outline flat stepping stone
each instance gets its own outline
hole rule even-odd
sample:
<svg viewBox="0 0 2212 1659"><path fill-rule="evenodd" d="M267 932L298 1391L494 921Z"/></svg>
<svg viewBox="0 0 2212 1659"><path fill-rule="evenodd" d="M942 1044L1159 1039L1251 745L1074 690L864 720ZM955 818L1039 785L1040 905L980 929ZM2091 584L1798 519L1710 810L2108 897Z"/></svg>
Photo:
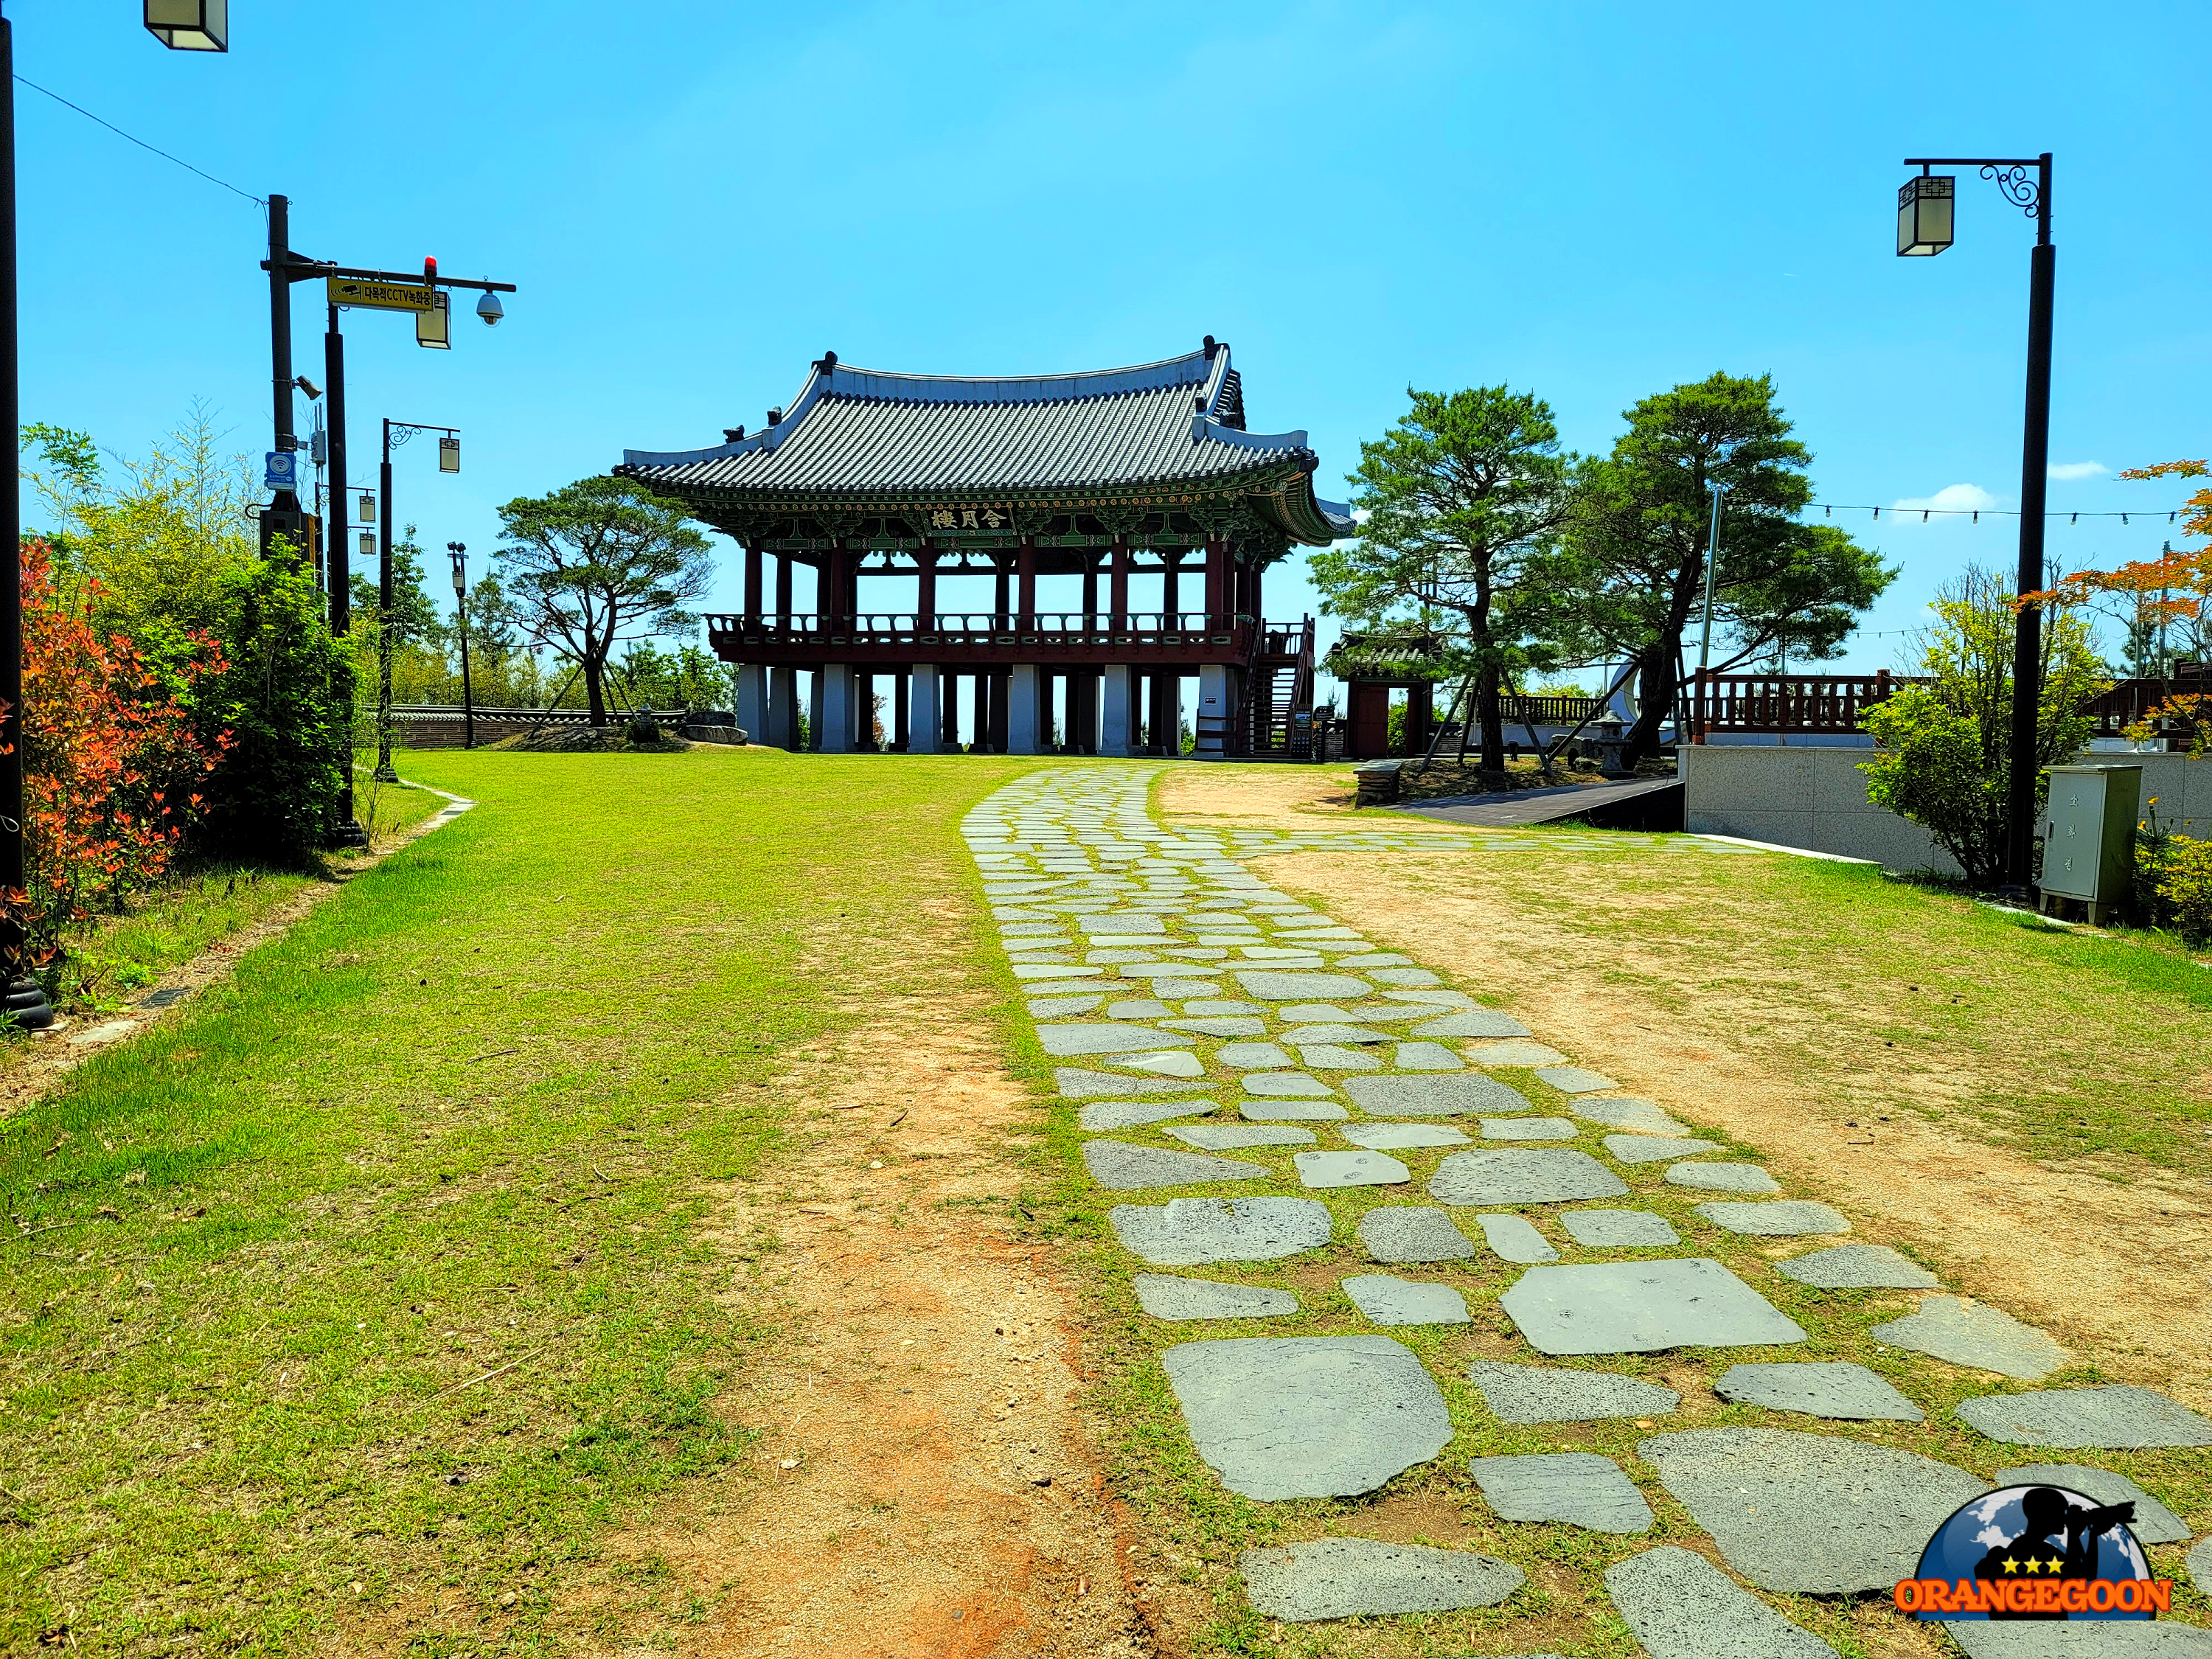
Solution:
<svg viewBox="0 0 2212 1659"><path fill-rule="evenodd" d="M1438 976L1430 970L1415 968L1384 968L1370 970L1369 976L1379 983L1389 987L1423 988L1438 987L1442 982ZM1337 992L1326 994L1341 994Z"/></svg>
<svg viewBox="0 0 2212 1659"><path fill-rule="evenodd" d="M1242 1086L1247 1094L1257 1097L1275 1098L1331 1097L1335 1091L1326 1083L1301 1073L1291 1072L1268 1072L1249 1074L1242 1079Z"/></svg>
<svg viewBox="0 0 2212 1659"><path fill-rule="evenodd" d="M1617 1161L1631 1165L1666 1162L1723 1149L1717 1142L1679 1137L1618 1133L1605 1136L1602 1142L1608 1154Z"/></svg>
<svg viewBox="0 0 2212 1659"><path fill-rule="evenodd" d="M1194 1036L1162 1031L1147 1025L1115 1023L1065 1023L1042 1024L1035 1028L1047 1054L1060 1057L1147 1052L1195 1043Z"/></svg>
<svg viewBox="0 0 2212 1659"><path fill-rule="evenodd" d="M1557 1261L1559 1254L1527 1218L1511 1214L1487 1214L1476 1217L1490 1250L1504 1261L1522 1265Z"/></svg>
<svg viewBox="0 0 2212 1659"><path fill-rule="evenodd" d="M2067 1363L2069 1352L2045 1333L2021 1322L1996 1308L1954 1296L1923 1297L1914 1314L1872 1328L1868 1334L1877 1341L1923 1353L1951 1363L2028 1381L2039 1380ZM2051 1442L2037 1443L2089 1443Z"/></svg>
<svg viewBox="0 0 2212 1659"><path fill-rule="evenodd" d="M1283 1547L1244 1551L1238 1560L1248 1597L1256 1612L1285 1622L1308 1622L1348 1618L1441 1612L1495 1605L1507 1599L1527 1581L1520 1568L1475 1552L1395 1544L1358 1538L1329 1538Z"/></svg>
<svg viewBox="0 0 2212 1659"><path fill-rule="evenodd" d="M1071 1067L1058 1067L1054 1073L1056 1086L1063 1097L1074 1099L1154 1093L1183 1088L1197 1091L1207 1085L1199 1082L1179 1084Z"/></svg>
<svg viewBox="0 0 2212 1659"><path fill-rule="evenodd" d="M1411 1123L1377 1123L1351 1126L1340 1132L1347 1142L1368 1150L1393 1151L1469 1145L1469 1139L1463 1131L1449 1126Z"/></svg>
<svg viewBox="0 0 2212 1659"><path fill-rule="evenodd" d="M1523 1038L1532 1036L1526 1025L1505 1014L1487 1009L1468 1009L1444 1015L1413 1026L1411 1032L1416 1036L1436 1039L1485 1039Z"/></svg>
<svg viewBox="0 0 2212 1659"><path fill-rule="evenodd" d="M1440 1010L1471 1011L1480 1006L1467 993L1441 988L1386 988L1380 994L1385 1000Z"/></svg>
<svg viewBox="0 0 2212 1659"><path fill-rule="evenodd" d="M1304 1066L1317 1070L1361 1071L1380 1070L1382 1063L1377 1057L1361 1049L1342 1045L1308 1043L1298 1046L1299 1058Z"/></svg>
<svg viewBox="0 0 2212 1659"><path fill-rule="evenodd" d="M1476 1255L1474 1244L1455 1226L1445 1211L1425 1206L1379 1206L1367 1210L1357 1224L1357 1237L1370 1258L1381 1263L1407 1264L1468 1259Z"/></svg>
<svg viewBox="0 0 2212 1659"><path fill-rule="evenodd" d="M1107 911L1079 916L1074 919L1076 927L1085 934L1162 934L1166 931L1164 920L1148 912Z"/></svg>
<svg viewBox="0 0 2212 1659"><path fill-rule="evenodd" d="M1294 1024L1332 1024L1351 1025L1371 1016L1364 1015L1357 1016L1334 1003L1318 1002L1284 1006L1276 1010L1279 1018ZM1376 1017L1389 1018L1393 1017L1386 1014Z"/></svg>
<svg viewBox="0 0 2212 1659"><path fill-rule="evenodd" d="M1887 1381L1868 1369L1848 1361L1736 1364L1723 1374L1714 1387L1723 1401L1834 1419L1923 1422L1923 1411Z"/></svg>
<svg viewBox="0 0 2212 1659"><path fill-rule="evenodd" d="M1603 1575L1608 1597L1650 1659L1835 1659L1836 1650L1747 1592L1702 1555L1676 1546L1663 1546L1615 1564Z"/></svg>
<svg viewBox="0 0 2212 1659"><path fill-rule="evenodd" d="M1295 1154L1293 1159L1301 1183L1310 1188L1327 1188L1401 1183L1411 1180L1411 1170L1401 1161L1379 1152L1364 1150L1351 1152L1327 1151L1306 1152Z"/></svg>
<svg viewBox="0 0 2212 1659"><path fill-rule="evenodd" d="M1468 1049L1468 1057L1477 1065L1486 1066L1534 1068L1553 1066L1565 1063L1567 1057L1554 1048L1530 1040L1515 1039L1485 1043Z"/></svg>
<svg viewBox="0 0 2212 1659"><path fill-rule="evenodd" d="M1449 1076L1427 1075L1348 1078L1344 1084L1345 1090L1365 1114L1379 1117L1443 1115L1489 1113L1506 1114L1531 1110L1531 1102L1504 1084L1483 1076L1465 1073Z"/></svg>
<svg viewBox="0 0 2212 1659"><path fill-rule="evenodd" d="M1953 1620L1938 1621L1970 1659L2212 1659L2212 1632L2199 1627L2170 1622L2099 1620L2081 1623L2022 1622Z"/></svg>
<svg viewBox="0 0 2212 1659"><path fill-rule="evenodd" d="M1152 981L1152 989L1156 996L1179 1000L1206 997L1217 994L1220 988L1218 983L1212 980L1157 977Z"/></svg>
<svg viewBox="0 0 2212 1659"><path fill-rule="evenodd" d="M1656 1352L1674 1347L1723 1347L1790 1344L1806 1340L1802 1330L1717 1260L1702 1258L1679 1258L1626 1262L1531 1267L1498 1303L1534 1348L1550 1355Z"/></svg>
<svg viewBox="0 0 2212 1659"><path fill-rule="evenodd" d="M1394 1062L1397 1068L1406 1071L1444 1072L1465 1070L1466 1063L1457 1054L1439 1042L1401 1042L1396 1048Z"/></svg>
<svg viewBox="0 0 2212 1659"><path fill-rule="evenodd" d="M1763 1203L1715 1202L1693 1206L1694 1212L1727 1231L1741 1236L1790 1237L1848 1232L1849 1222L1838 1212L1826 1204L1808 1200L1778 1200Z"/></svg>
<svg viewBox="0 0 2212 1659"><path fill-rule="evenodd" d="M1152 1124L1167 1119L1213 1112L1218 1104L1211 1100L1194 1099L1171 1102L1136 1102L1102 1101L1085 1105L1079 1110L1079 1125L1085 1131L1097 1133Z"/></svg>
<svg viewBox="0 0 2212 1659"><path fill-rule="evenodd" d="M1623 1097L1576 1097L1570 1109L1580 1118L1631 1133L1668 1138L1689 1137L1692 1132L1652 1101Z"/></svg>
<svg viewBox="0 0 2212 1659"><path fill-rule="evenodd" d="M2039 1464L1997 1469L1992 1477L1998 1486L2054 1486L2076 1491L2102 1505L2134 1502L2136 1514L2129 1526L2138 1541L2146 1545L2187 1542L2192 1533L2176 1514L2123 1474L2077 1464Z"/></svg>
<svg viewBox="0 0 2212 1659"><path fill-rule="evenodd" d="M2212 1421L2158 1391L2132 1385L2115 1385L1972 1398L1960 1402L1955 1414L1988 1437L2006 1443L2068 1448L2134 1449L2212 1446Z"/></svg>
<svg viewBox="0 0 2212 1659"><path fill-rule="evenodd" d="M1266 1099L1244 1102L1238 1108L1240 1116L1252 1121L1333 1121L1348 1118L1347 1109L1333 1101L1314 1101L1291 1099Z"/></svg>
<svg viewBox="0 0 2212 1659"><path fill-rule="evenodd" d="M1290 1054L1275 1043L1264 1042L1234 1042L1223 1044L1216 1056L1220 1064L1242 1070L1259 1070L1267 1068L1287 1068L1293 1064Z"/></svg>
<svg viewBox="0 0 2212 1659"><path fill-rule="evenodd" d="M1206 1017L1191 1018L1170 1018L1162 1022L1167 1028L1202 1036L1226 1038L1264 1036L1267 1022L1258 1017Z"/></svg>
<svg viewBox="0 0 2212 1659"><path fill-rule="evenodd" d="M1610 1534L1638 1534L1649 1530L1655 1518L1642 1494L1612 1459L1587 1452L1476 1458L1469 1463L1470 1473L1492 1507L1503 1521L1532 1523L1559 1522Z"/></svg>
<svg viewBox="0 0 2212 1659"><path fill-rule="evenodd" d="M1167 1349L1162 1362L1199 1455L1233 1492L1259 1500L1355 1496L1369 1492L1439 1453L1452 1436L1448 1413L1435 1380L1411 1352L1389 1336L1361 1335L1319 1338L1249 1339L1188 1343Z"/></svg>
<svg viewBox="0 0 2212 1659"><path fill-rule="evenodd" d="M1480 1127L1483 1139L1492 1140L1553 1140L1574 1139L1579 1132L1577 1125L1568 1119L1554 1117L1532 1117L1515 1119L1483 1119Z"/></svg>
<svg viewBox="0 0 2212 1659"><path fill-rule="evenodd" d="M1469 1364L1468 1376L1492 1413L1503 1422L1520 1425L1658 1417L1673 1413L1681 1402L1679 1391L1638 1378L1603 1371L1533 1366L1476 1359Z"/></svg>
<svg viewBox="0 0 2212 1659"><path fill-rule="evenodd" d="M1183 1002L1186 1015L1207 1017L1224 1016L1258 1016L1264 1011L1257 1006L1245 1001L1207 997L1202 997Z"/></svg>
<svg viewBox="0 0 2212 1659"><path fill-rule="evenodd" d="M1545 1065L1537 1067L1534 1073L1538 1079L1553 1088L1568 1094L1592 1093L1613 1090L1620 1085L1602 1074L1586 1068L1571 1066Z"/></svg>
<svg viewBox="0 0 2212 1659"><path fill-rule="evenodd" d="M1595 1248L1642 1248L1674 1246L1680 1242L1678 1233L1664 1218L1649 1211L1629 1209L1584 1209L1562 1212L1559 1218L1566 1231L1578 1244ZM1187 1135L1189 1131L1170 1131Z"/></svg>
<svg viewBox="0 0 2212 1659"><path fill-rule="evenodd" d="M1194 1079L1204 1077L1204 1067L1194 1054L1186 1051L1177 1051L1133 1055L1112 1062L1124 1066L1165 1076Z"/></svg>
<svg viewBox="0 0 2212 1659"><path fill-rule="evenodd" d="M1767 1170L1755 1164L1723 1162L1690 1162L1672 1164L1663 1176L1668 1184L1698 1190L1727 1192L1747 1194L1768 1194L1782 1190Z"/></svg>
<svg viewBox="0 0 2212 1659"><path fill-rule="evenodd" d="M1363 1274L1346 1278L1340 1286L1364 1316L1379 1325L1465 1324L1470 1321L1462 1294L1449 1285L1431 1282L1407 1281L1389 1274Z"/></svg>
<svg viewBox="0 0 2212 1659"><path fill-rule="evenodd" d="M1123 1246L1156 1266L1186 1266L1219 1262L1276 1260L1327 1244L1333 1224L1327 1207L1316 1200L1291 1197L1262 1196L1240 1199L1181 1198L1158 1206L1116 1205L1108 1218Z"/></svg>
<svg viewBox="0 0 2212 1659"><path fill-rule="evenodd" d="M1113 1002L1106 1010L1109 1018L1116 1020L1167 1020L1174 1012L1167 1004L1153 999L1134 999Z"/></svg>
<svg viewBox="0 0 2212 1659"><path fill-rule="evenodd" d="M1638 1455L1653 1465L1662 1483L1713 1537L1729 1566L1764 1589L1821 1595L1846 1595L1883 1589L1915 1575L1921 1553L1939 1525L1960 1504L1990 1490L1987 1483L1966 1471L1912 1453L1838 1437L1767 1429L1710 1429L1659 1435L1639 1443Z"/></svg>
<svg viewBox="0 0 2212 1659"><path fill-rule="evenodd" d="M1081 996L1042 998L1030 1000L1027 1005L1027 1011L1033 1018L1048 1018L1091 1012L1104 1000L1102 994Z"/></svg>
<svg viewBox="0 0 2212 1659"><path fill-rule="evenodd" d="M1319 1043L1337 1044L1380 1043L1392 1040L1389 1034L1374 1030L1370 1027L1345 1021L1323 1021L1299 1024L1282 1033L1282 1040L1295 1044Z"/></svg>
<svg viewBox="0 0 2212 1659"><path fill-rule="evenodd" d="M2189 1552L2185 1560L2193 1585L2200 1590L2212 1593L2212 1538L2208 1538Z"/></svg>
<svg viewBox="0 0 2212 1659"><path fill-rule="evenodd" d="M1132 1280L1141 1310L1152 1317L1170 1321L1203 1320L1279 1316L1297 1313L1299 1305L1294 1294L1279 1289L1158 1274L1136 1273Z"/></svg>
<svg viewBox="0 0 2212 1659"><path fill-rule="evenodd" d="M1373 988L1366 980L1332 973L1240 969L1234 970L1235 979L1249 996L1267 1002L1285 1002L1343 997L1356 999L1369 995Z"/></svg>
<svg viewBox="0 0 2212 1659"><path fill-rule="evenodd" d="M1012 972L1018 980L1078 980L1103 975L1104 968L1097 966L1078 966L1052 963L1013 963Z"/></svg>
<svg viewBox="0 0 2212 1659"><path fill-rule="evenodd" d="M1414 965L1410 958L1398 953L1368 951L1347 954L1338 959L1338 966L1365 969L1409 967Z"/></svg>
<svg viewBox="0 0 2212 1659"><path fill-rule="evenodd" d="M1936 1275L1890 1247L1856 1243L1830 1247L1777 1263L1777 1272L1791 1279L1820 1289L1871 1288L1939 1289L1942 1284Z"/></svg>
<svg viewBox="0 0 2212 1659"><path fill-rule="evenodd" d="M1444 1204L1474 1206L1553 1203L1622 1196L1629 1190L1618 1176L1587 1153L1567 1148L1484 1148L1447 1155L1427 1183L1430 1195Z"/></svg>
<svg viewBox="0 0 2212 1659"><path fill-rule="evenodd" d="M1206 1124L1193 1126L1170 1126L1164 1133L1208 1152L1232 1151L1257 1146L1312 1146L1318 1139L1313 1131L1288 1127L1270 1127L1239 1124Z"/></svg>

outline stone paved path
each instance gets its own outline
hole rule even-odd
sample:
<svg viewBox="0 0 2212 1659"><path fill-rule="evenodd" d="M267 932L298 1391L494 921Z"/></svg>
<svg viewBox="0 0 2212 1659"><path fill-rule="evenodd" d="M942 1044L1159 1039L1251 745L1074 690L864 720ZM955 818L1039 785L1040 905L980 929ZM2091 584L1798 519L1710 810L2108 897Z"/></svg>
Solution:
<svg viewBox="0 0 2212 1659"><path fill-rule="evenodd" d="M1157 823L1147 808L1148 769L1094 766L1036 772L984 801L963 825L1010 958L1064 1097L1079 1109L1092 1179L1119 1194L1109 1216L1146 1315L1174 1326L1164 1366L1194 1452L1226 1490L1260 1501L1364 1495L1450 1451L1454 1409L1515 1425L1626 1417L1664 1430L1680 1394L1607 1366L1660 1350L1680 1355L1756 1426L1655 1433L1620 1465L1587 1455L1477 1459L1470 1468L1500 1517L1526 1534L1517 1560L1408 1550L1316 1521L1294 1528L1312 1539L1244 1557L1249 1596L1278 1620L1391 1616L1513 1599L1560 1531L1642 1529L1662 1493L1692 1517L1700 1554L1667 1545L1620 1562L1604 1578L1617 1612L1653 1654L1820 1654L1834 1650L1753 1592L1863 1595L1906 1575L1935 1522L1989 1484L1962 1468L1877 1443L1884 1425L1920 1419L1913 1400L1856 1364L1809 1362L1807 1332L1767 1297L1942 1290L1936 1277L1887 1249L1840 1241L1850 1221L1544 1042L1544 1035L1261 879L1248 860L1304 848L1433 849L1433 830L1195 828ZM1996 1310L1937 1294L1873 1335L1910 1354L1983 1368L1954 1419L2003 1442L2076 1448L2204 1444L2212 1425L2145 1389L2020 1395L1991 1374L2034 1379L2065 1359L2054 1342ZM1475 836L1494 852L1636 841L1663 856L1747 856L1747 849L1677 837ZM1513 1333L1514 1360L1436 1361L1468 1320ZM1297 1258L1334 1246L1378 1265L1368 1273L1294 1277ZM1737 1195L1657 1215L1638 1206L1668 1191ZM1270 1334L1266 1321L1295 1312L1326 1319L1326 1334ZM1503 1293L1454 1274L1523 1263ZM1750 1278L1714 1258L1726 1246Z"/></svg>

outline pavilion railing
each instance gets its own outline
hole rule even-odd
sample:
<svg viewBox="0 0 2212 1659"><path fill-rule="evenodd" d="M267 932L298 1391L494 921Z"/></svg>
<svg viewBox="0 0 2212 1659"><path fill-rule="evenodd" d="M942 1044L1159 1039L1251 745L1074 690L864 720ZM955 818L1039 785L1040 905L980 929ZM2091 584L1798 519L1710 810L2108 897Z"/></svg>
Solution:
<svg viewBox="0 0 2212 1659"><path fill-rule="evenodd" d="M1502 694L1498 699L1501 720L1507 724L1559 725L1571 726L1601 716L1604 708L1603 700L1584 696Z"/></svg>
<svg viewBox="0 0 2212 1659"><path fill-rule="evenodd" d="M1010 643L1012 636L1051 635L1077 640L1138 635L1221 634L1253 624L1250 617L1210 616L1205 612L1180 611L1172 613L1133 613L1116 622L1104 613L1040 613L1028 617L982 613L937 613L926 618L915 613L863 613L838 619L818 614L779 616L709 615L705 619L709 634L769 635L787 640L834 636L889 642L939 636L949 642L963 638Z"/></svg>
<svg viewBox="0 0 2212 1659"><path fill-rule="evenodd" d="M1678 729L1695 743L1712 733L1863 733L1865 713L1904 686L1927 682L1881 671L1868 676L1780 675L1723 675L1698 672L1683 689L1678 712Z"/></svg>

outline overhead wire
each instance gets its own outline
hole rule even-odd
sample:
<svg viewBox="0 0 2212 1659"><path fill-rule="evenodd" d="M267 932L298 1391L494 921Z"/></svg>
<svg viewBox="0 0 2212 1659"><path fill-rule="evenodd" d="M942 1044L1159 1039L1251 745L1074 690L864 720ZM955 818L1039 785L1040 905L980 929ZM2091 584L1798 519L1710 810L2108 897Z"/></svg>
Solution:
<svg viewBox="0 0 2212 1659"><path fill-rule="evenodd" d="M131 143L256 204L267 212L268 200L220 179L149 142L129 132L79 105L17 73L13 76L16 82L69 108Z"/></svg>

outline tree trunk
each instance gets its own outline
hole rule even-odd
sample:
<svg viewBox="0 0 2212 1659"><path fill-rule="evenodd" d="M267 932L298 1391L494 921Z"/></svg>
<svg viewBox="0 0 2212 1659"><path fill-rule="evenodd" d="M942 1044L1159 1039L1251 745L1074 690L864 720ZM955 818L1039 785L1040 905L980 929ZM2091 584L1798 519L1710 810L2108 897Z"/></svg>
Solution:
<svg viewBox="0 0 2212 1659"><path fill-rule="evenodd" d="M1658 755L1658 730L1673 711L1679 694L1680 652L1687 620L1703 580L1705 555L1701 548L1698 557L1686 562L1677 575L1666 619L1660 633L1641 653L1640 693L1644 704L1629 734L1622 758L1625 767ZM1685 736L1678 731L1678 742Z"/></svg>
<svg viewBox="0 0 2212 1659"><path fill-rule="evenodd" d="M1475 701L1480 724L1480 769L1486 773L1504 771L1505 763L1502 720L1499 702L1499 671L1494 664L1485 664L1478 672Z"/></svg>
<svg viewBox="0 0 2212 1659"><path fill-rule="evenodd" d="M603 728L608 724L603 688L604 661L587 656L581 664L586 684L590 725L595 728Z"/></svg>

